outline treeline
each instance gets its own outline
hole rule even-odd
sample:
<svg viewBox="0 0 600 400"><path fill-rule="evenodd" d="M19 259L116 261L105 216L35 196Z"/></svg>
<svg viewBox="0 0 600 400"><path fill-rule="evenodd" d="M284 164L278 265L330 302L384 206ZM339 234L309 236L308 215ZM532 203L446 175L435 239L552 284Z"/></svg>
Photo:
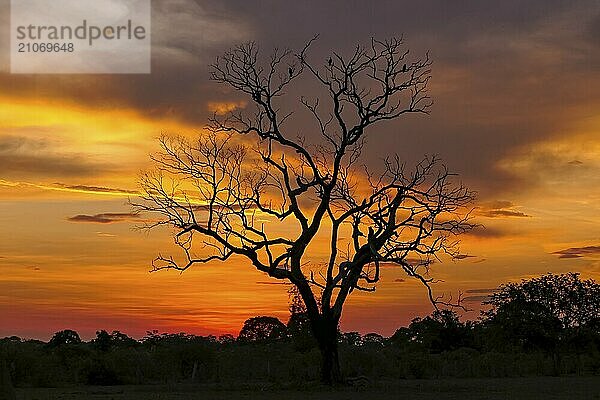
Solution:
<svg viewBox="0 0 600 400"><path fill-rule="evenodd" d="M578 274L571 273L562 275L546 275L516 284L503 285L484 302L490 307L477 321L460 321L457 313L451 310L440 310L427 317L416 319L387 338L375 333L361 335L355 332L340 333L339 350L343 374L348 377L362 376L372 380L414 378L467 377L497 377L543 375L600 375L600 286L592 280L581 280ZM48 343L11 337L0 340L0 356L14 385L20 387L35 386L145 384L187 382L192 383L235 383L266 382L301 385L319 379L320 356L301 306L292 298L291 315L286 325L275 317L257 317L247 320L237 337L230 335L204 337L184 334L161 334L154 330L138 341L120 332L99 331L93 340L83 343L76 332L69 330L57 332Z"/></svg>

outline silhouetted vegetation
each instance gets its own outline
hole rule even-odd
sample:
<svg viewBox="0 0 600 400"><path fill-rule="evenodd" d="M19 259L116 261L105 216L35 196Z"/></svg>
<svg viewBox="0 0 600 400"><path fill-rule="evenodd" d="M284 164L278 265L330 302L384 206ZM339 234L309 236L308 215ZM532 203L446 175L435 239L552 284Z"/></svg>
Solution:
<svg viewBox="0 0 600 400"><path fill-rule="evenodd" d="M455 311L441 310L423 318L416 318L406 327L400 327L389 339L375 333L363 335L353 331L339 334L341 368L345 378L362 377L369 382L391 379L476 377L511 377L553 375L600 375L600 307L599 284L591 280L581 280L578 274L570 273L562 275L549 274L522 282L503 285L484 302L490 306L479 320L462 322ZM120 332L98 331L95 338L88 342L81 341L77 333L70 330L58 331L48 343L11 336L0 340L0 359L16 387L49 387L77 385L161 384L182 382L199 383L243 384L261 382L299 386L319 380L320 351L307 322L303 317L303 308L292 291L290 309L291 315L287 325L273 317L258 317L247 319L237 338L227 334L220 337L150 332L138 341Z"/></svg>

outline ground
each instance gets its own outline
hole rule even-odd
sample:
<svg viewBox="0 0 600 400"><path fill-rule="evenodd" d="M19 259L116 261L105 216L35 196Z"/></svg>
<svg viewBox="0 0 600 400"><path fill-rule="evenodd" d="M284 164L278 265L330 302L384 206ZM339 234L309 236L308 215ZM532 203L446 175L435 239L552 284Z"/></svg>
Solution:
<svg viewBox="0 0 600 400"><path fill-rule="evenodd" d="M333 390L323 387L284 390L267 384L259 384L231 389L230 387L187 385L143 386L87 387L38 389L17 389L17 400L73 400L77 399L104 400L166 400L201 399L230 400L240 399L291 400L355 400L368 398L384 400L391 399L431 400L452 399L462 400L469 399L511 400L530 399L550 400L557 399L600 399L600 377L544 377L540 378L468 379L408 380L381 383L367 387L346 387Z"/></svg>

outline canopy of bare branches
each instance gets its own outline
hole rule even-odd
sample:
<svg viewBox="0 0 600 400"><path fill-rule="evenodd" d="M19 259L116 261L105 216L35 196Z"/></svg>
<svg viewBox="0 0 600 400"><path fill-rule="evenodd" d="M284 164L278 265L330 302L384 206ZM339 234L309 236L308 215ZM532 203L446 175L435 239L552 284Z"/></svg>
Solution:
<svg viewBox="0 0 600 400"><path fill-rule="evenodd" d="M162 255L155 260L153 268L183 270L197 264L243 256L257 269L275 278L288 280L298 288L309 314L339 321L345 300L353 290L372 291L381 278L381 265L394 264L425 284L434 303L446 303L431 292L429 268L433 260L443 254L453 257L459 254L455 236L472 228L468 208L474 197L473 193L457 182L436 157L427 157L410 169L395 155L386 158L376 174L362 163L361 154L366 138L377 124L411 113L427 113L432 103L427 94L431 63L428 58L411 60L400 38L384 41L372 40L368 46L358 46L349 58L334 52L327 60L313 61L308 54L314 39L298 52L276 50L264 62L255 43L242 44L219 57L212 67L212 79L247 95L252 103L243 110L212 118L205 133L195 141L165 137L161 141L161 151L152 157L157 169L142 176L143 199L134 205L139 211L156 213L161 217L150 226L165 224L176 228L175 238L186 256L185 263ZM311 80L322 87L323 96L313 99L301 97L297 105L311 115L322 140L311 145L285 128L295 114L279 109L278 100L289 86L305 79ZM327 259L319 260L310 257L309 245L325 234L329 249ZM256 145L250 145L249 137L256 138Z"/></svg>

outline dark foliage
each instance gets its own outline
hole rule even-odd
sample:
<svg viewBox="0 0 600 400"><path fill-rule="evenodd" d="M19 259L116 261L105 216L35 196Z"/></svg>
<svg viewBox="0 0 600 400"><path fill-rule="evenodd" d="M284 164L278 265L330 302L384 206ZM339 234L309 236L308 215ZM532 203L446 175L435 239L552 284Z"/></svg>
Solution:
<svg viewBox="0 0 600 400"><path fill-rule="evenodd" d="M258 316L260 317L249 318L244 324L239 334L238 339L241 342L272 342L285 339L288 337L288 333L286 325L284 324L278 319L274 317L264 316Z"/></svg>
<svg viewBox="0 0 600 400"><path fill-rule="evenodd" d="M600 285L593 280L581 280L578 273L548 274L518 283L511 283L503 285L484 303L492 307L483 314L483 323L488 332L490 346L500 347L509 344L525 350L542 350L554 352L557 357L561 351L578 352L583 348L588 352L598 352L597 341L591 339L600 333L598 321L600 321Z"/></svg>
<svg viewBox="0 0 600 400"><path fill-rule="evenodd" d="M464 324L460 322L457 314L449 310L436 311L431 315L424 318L415 318L411 323L408 328L401 328L389 339L393 343L408 346L418 346L433 353L440 353L454 350L464 347L473 347L474 341L473 331L471 323Z"/></svg>
<svg viewBox="0 0 600 400"><path fill-rule="evenodd" d="M578 273L571 272L564 274L548 274L520 282L501 285L498 291L492 294L490 299L484 303L491 305L492 309L485 315L491 319L505 308L520 305L530 309L537 315L545 314L547 318L555 318L561 324L561 328L567 329L585 326L600 319L600 285L591 279L581 280Z"/></svg>
<svg viewBox="0 0 600 400"><path fill-rule="evenodd" d="M58 347L63 345L76 344L82 343L78 333L72 330L67 329L55 333L49 342L47 346L54 347Z"/></svg>
<svg viewBox="0 0 600 400"><path fill-rule="evenodd" d="M576 287L581 287L577 274L548 275L518 284L504 285L490 301L491 309L477 322L462 322L452 310L439 311L423 318L416 318L406 327L399 328L389 339L375 333L362 335L356 332L340 333L339 346L342 372L346 378L365 377L371 380L382 379L461 377L505 377L567 374L586 375L600 375L600 319L587 316L567 319L578 323L564 323L566 314L548 306L551 302L542 293L554 298L552 290L537 291L532 283L539 283L546 289L549 282L570 282ZM139 341L118 332L98 331L95 339L82 343L75 331L60 331L48 343L11 337L0 339L0 365L16 387L43 387L73 385L152 384L183 382L220 384L262 382L303 385L319 379L320 352L303 319L303 309L291 307L292 313L287 327L275 317L258 317L247 320L237 339L232 335L202 337L184 334L162 334L152 331ZM588 299L580 304L578 315L594 311L594 301L589 300L589 292L594 293L598 285L589 279L579 299ZM534 301L529 293L538 293Z"/></svg>

